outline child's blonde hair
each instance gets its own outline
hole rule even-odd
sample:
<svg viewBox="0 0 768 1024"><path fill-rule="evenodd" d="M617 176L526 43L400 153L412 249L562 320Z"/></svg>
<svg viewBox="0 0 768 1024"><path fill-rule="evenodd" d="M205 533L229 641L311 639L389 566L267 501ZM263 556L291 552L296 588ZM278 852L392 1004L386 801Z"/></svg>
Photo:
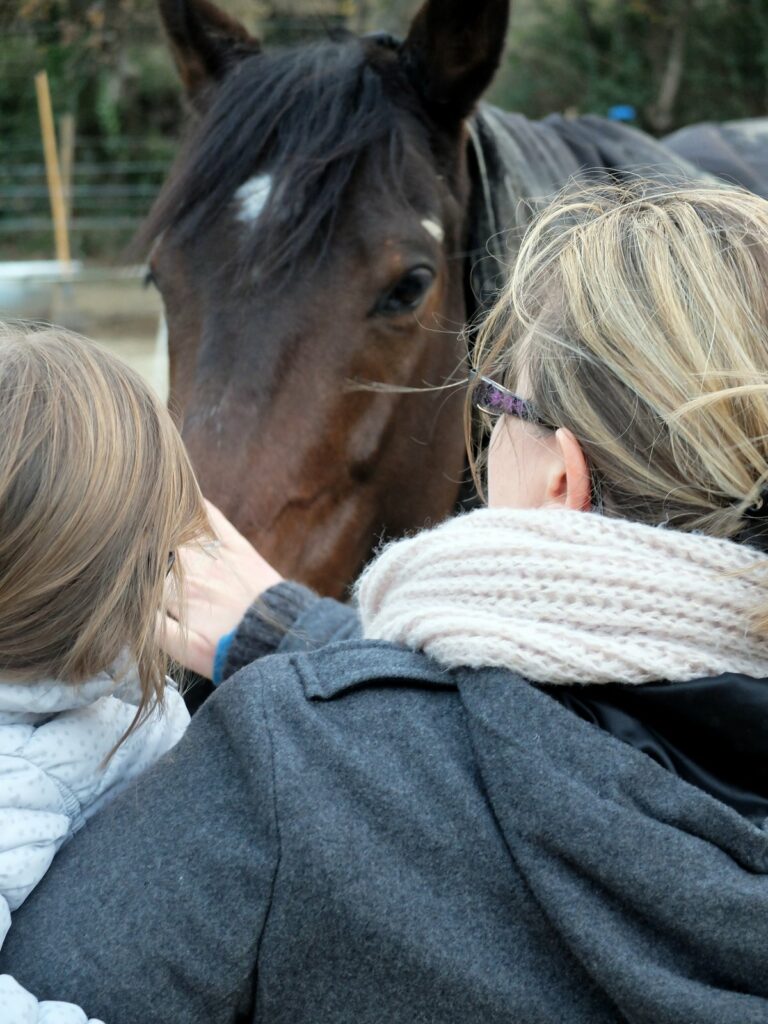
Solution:
<svg viewBox="0 0 768 1024"><path fill-rule="evenodd" d="M745 538L768 548L768 508L762 509L768 483L768 203L754 195L730 187L671 187L640 181L626 187L597 187L564 194L536 219L526 234L506 289L480 332L476 359L480 372L513 386L523 372L533 405L545 421L571 429L583 447L605 514L723 537Z"/></svg>
<svg viewBox="0 0 768 1024"><path fill-rule="evenodd" d="M95 345L60 328L0 323L0 672L17 680L51 678L75 685L110 667L124 651L138 664L142 698L132 730L163 695L166 664L159 645L157 615L164 609L164 589L172 551L210 531L202 497L180 437L163 405L136 372Z"/></svg>

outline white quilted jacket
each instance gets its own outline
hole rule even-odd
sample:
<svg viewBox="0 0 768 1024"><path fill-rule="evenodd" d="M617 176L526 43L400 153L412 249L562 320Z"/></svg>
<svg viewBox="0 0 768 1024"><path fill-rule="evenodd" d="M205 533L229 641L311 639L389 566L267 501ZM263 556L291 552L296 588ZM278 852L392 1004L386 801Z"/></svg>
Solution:
<svg viewBox="0 0 768 1024"><path fill-rule="evenodd" d="M157 709L118 749L105 767L102 762L134 719L139 692L135 674L124 679L117 688L112 674L105 673L75 688L51 680L27 684L0 680L0 946L11 924L11 912L18 908L44 875L59 847L85 823L87 819L178 741L190 719L179 693L169 685L164 709ZM0 1020L5 1024L86 1024L88 1018L82 1010L71 1004L38 1000L7 975L0 975Z"/></svg>

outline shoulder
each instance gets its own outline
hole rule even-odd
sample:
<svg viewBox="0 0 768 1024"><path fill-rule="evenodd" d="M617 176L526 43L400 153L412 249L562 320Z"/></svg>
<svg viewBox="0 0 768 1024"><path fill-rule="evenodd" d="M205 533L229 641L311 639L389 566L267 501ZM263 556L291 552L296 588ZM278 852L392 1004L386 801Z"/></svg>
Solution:
<svg viewBox="0 0 768 1024"><path fill-rule="evenodd" d="M455 675L424 655L383 642L354 640L331 644L314 652L273 655L247 667L226 681L208 703L220 703L218 713L227 716L244 744L252 747L259 733L267 738L274 776L284 795L298 801L300 789L317 793L324 785L346 788L363 775L371 781L405 773L405 765L410 764L414 779L419 773L417 762L428 768L436 759L466 763L472 760Z"/></svg>
<svg viewBox="0 0 768 1024"><path fill-rule="evenodd" d="M279 706L284 709L291 705L321 705L327 702L343 702L354 694L367 693L385 701L405 692L422 692L458 691L455 673L441 666L423 653L409 650L387 642L354 639L331 643L317 650L275 654L243 668L220 687L220 692L238 696L267 707Z"/></svg>
<svg viewBox="0 0 768 1024"><path fill-rule="evenodd" d="M86 706L60 711L45 717L38 715L35 722L24 721L24 715L15 723L8 718L0 728L0 756L5 764L0 776L0 791L9 788L21 776L38 779L47 778L53 791L58 791L68 803L81 804L78 793L84 782L100 774L99 766L128 727L136 709L113 697L101 697Z"/></svg>
<svg viewBox="0 0 768 1024"><path fill-rule="evenodd" d="M48 795L48 804L66 808L75 828L110 794L145 769L177 742L187 725L188 716L182 700L175 690L169 690L164 707L158 708L109 756L130 727L136 714L136 705L117 696L105 695L84 706L66 709L33 724L22 722L0 726L0 758L6 763L0 771L0 803L4 791L10 787L22 799L23 793L29 791L29 799L37 808L44 790ZM19 787L20 779L29 780L25 787Z"/></svg>
<svg viewBox="0 0 768 1024"><path fill-rule="evenodd" d="M354 639L332 643L315 650L275 654L248 665L224 682L206 703L212 705L210 711L229 719L232 731L252 734L253 730L262 729L269 733L273 747L294 743L298 734L302 734L302 742L318 749L328 738L322 723L333 723L333 728L350 734L354 730L364 730L370 735L379 733L401 715L412 721L420 717L432 718L450 705L460 706L456 672L446 669L421 652L411 651L387 642Z"/></svg>

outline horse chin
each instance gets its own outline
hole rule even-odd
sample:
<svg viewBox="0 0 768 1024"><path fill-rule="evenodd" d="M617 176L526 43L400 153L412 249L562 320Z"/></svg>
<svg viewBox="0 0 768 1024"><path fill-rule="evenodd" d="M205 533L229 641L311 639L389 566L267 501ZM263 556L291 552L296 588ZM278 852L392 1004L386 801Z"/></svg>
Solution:
<svg viewBox="0 0 768 1024"><path fill-rule="evenodd" d="M223 511L237 523L238 527L268 562L286 578L302 583L324 596L343 599L348 595L349 587L364 566L377 540L377 531L374 525L377 510L359 489L340 498L327 491L304 498L293 498L282 505L276 512L242 504L237 507L228 499L222 501Z"/></svg>
<svg viewBox="0 0 768 1024"><path fill-rule="evenodd" d="M199 467L202 489L271 565L286 578L305 584L322 595L342 599L349 595L349 588L381 543L439 521L452 512L456 504L464 463L461 454L441 473L430 472L429 447L414 446L421 463L415 474L421 483L415 487L409 458L403 459L403 451L382 446L366 465L364 479L357 464L349 466L340 455L321 466L316 451L302 461L301 471L281 457L282 447L264 442L259 460L248 458L248 444L241 449L242 458L216 459L188 438L194 461ZM461 423L454 410L445 410L446 424L442 435L448 448L461 452ZM403 477L404 464L409 472Z"/></svg>

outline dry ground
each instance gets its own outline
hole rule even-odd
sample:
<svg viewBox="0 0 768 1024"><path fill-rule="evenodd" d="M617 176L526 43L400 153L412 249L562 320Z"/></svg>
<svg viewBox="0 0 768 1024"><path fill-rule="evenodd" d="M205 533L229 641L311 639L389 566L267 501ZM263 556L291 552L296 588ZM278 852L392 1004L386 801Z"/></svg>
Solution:
<svg viewBox="0 0 768 1024"><path fill-rule="evenodd" d="M37 288L26 303L0 310L0 318L11 315L47 320L80 332L108 349L131 365L147 379L165 399L167 393L167 368L165 360L156 348L159 318L162 308L159 296L153 288L144 289L140 276L121 276L118 271L113 277L108 270L90 273L70 284L48 284Z"/></svg>

